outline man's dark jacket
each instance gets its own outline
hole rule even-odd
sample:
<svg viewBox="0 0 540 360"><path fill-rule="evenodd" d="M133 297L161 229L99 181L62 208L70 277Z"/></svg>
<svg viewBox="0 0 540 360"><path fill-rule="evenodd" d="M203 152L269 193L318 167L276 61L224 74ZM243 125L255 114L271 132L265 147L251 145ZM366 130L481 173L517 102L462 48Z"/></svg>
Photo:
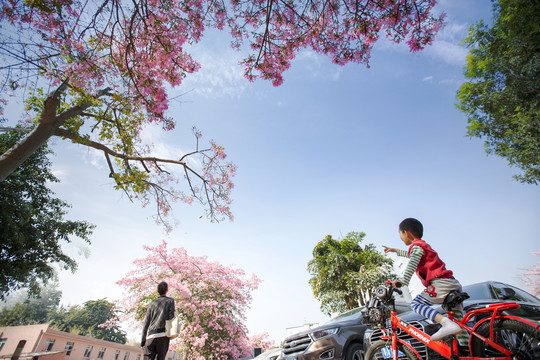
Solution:
<svg viewBox="0 0 540 360"><path fill-rule="evenodd" d="M166 296L160 296L151 302L147 310L144 322L144 326L142 334L141 347L146 343L147 334L149 335L161 333L165 333L165 324L166 320L174 319L174 312L175 308L174 299Z"/></svg>

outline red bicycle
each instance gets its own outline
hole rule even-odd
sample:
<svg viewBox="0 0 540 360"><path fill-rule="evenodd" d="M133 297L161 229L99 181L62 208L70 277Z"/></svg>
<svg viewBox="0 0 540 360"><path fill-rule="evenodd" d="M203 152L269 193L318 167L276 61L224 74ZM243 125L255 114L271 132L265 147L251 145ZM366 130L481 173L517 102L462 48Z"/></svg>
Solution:
<svg viewBox="0 0 540 360"><path fill-rule="evenodd" d="M453 312L448 312L448 317L469 334L469 347L466 355L461 353L455 336L450 336L442 341L432 341L429 335L404 321L396 315L393 292L401 294L401 290L393 288L390 282L385 282L387 284L376 289L364 313L365 321L372 326L381 328L383 335L381 339L372 343L366 352L365 359L370 360L406 359L413 360L422 359L417 351L406 341L400 338L399 333L404 333L418 340L445 358L452 360L479 360L483 359L500 360L518 359L523 360L540 360L540 334L539 325L526 319L504 314L504 311L519 308L519 304L513 302L492 304L480 309L476 309L467 313L461 321L455 320ZM454 305L467 297L464 292L454 297ZM472 319L481 319L469 326Z"/></svg>

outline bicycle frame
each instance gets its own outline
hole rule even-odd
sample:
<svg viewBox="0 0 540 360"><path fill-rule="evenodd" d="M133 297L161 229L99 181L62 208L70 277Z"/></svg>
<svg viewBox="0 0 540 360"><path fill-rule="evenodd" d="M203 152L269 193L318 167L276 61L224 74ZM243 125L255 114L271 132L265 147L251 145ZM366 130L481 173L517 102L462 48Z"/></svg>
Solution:
<svg viewBox="0 0 540 360"><path fill-rule="evenodd" d="M511 351L493 341L493 323L495 319L502 318L516 318L514 317L501 314L501 311L520 308L518 304L511 302L509 303L492 304L483 308L470 311L466 315L460 322L453 318L453 312L449 312L449 318L470 334L471 338L474 336L496 349L506 356L502 357L488 357L492 360L507 360L511 359ZM420 359L422 358L411 345L398 337L396 329L400 329L432 349L447 359L457 358L461 360L474 360L487 359L482 357L464 356L459 356L457 340L454 336L451 346L441 341L432 341L429 335L409 324L397 316L394 310L391 311L392 345L393 360L398 360L398 355L397 344L398 342L406 346ZM490 333L489 338L484 337L474 331L479 325L484 323L490 320ZM467 325L468 321L476 315L491 313L487 318L479 322L472 328ZM384 336L380 339L388 340L389 336Z"/></svg>

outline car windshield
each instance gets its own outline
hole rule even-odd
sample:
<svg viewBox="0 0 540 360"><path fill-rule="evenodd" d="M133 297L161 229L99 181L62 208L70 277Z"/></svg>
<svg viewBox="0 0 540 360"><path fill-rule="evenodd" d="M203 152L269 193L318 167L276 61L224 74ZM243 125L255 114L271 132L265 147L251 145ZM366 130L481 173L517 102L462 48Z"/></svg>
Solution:
<svg viewBox="0 0 540 360"><path fill-rule="evenodd" d="M489 299L492 297L489 293L488 288L485 284L486 283L482 283L480 284L476 284L465 286L463 287L463 291L467 293L470 297L471 300Z"/></svg>
<svg viewBox="0 0 540 360"><path fill-rule="evenodd" d="M362 317L362 311L366 308L364 307L359 307L354 309L353 309L346 312L338 315L331 319L328 323L339 322L351 320L356 319Z"/></svg>

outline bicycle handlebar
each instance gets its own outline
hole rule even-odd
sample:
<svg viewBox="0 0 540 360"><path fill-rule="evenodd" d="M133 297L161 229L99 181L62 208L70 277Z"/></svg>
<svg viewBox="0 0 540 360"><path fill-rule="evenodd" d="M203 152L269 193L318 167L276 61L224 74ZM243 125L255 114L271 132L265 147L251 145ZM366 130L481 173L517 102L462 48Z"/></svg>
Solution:
<svg viewBox="0 0 540 360"><path fill-rule="evenodd" d="M394 285L394 283L390 281L387 281L384 283L392 286L392 290L400 295L404 294L403 293L401 289L400 289L403 285L404 284L399 281L396 281Z"/></svg>

